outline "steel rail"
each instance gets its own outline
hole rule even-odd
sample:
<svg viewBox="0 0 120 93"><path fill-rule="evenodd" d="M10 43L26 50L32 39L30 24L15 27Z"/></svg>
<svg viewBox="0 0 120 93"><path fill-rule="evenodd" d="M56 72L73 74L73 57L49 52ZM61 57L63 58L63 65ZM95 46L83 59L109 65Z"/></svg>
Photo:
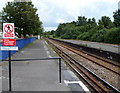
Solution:
<svg viewBox="0 0 120 93"><path fill-rule="evenodd" d="M105 93L107 92L106 88L105 88L104 87L97 83L98 82L91 77L80 68L81 67L74 63L76 63L71 61L72 59L69 59L69 56L65 54L66 57L65 57L65 60L67 58L67 62L71 66L74 64L75 67L72 67L73 69L75 69L75 72L79 72L80 75L80 72L79 71L81 71L89 80L91 80L94 84L97 85L97 87L98 87L97 92L100 92L102 90ZM87 79L84 79L86 82L89 82L89 86L91 83ZM69 62L71 62L72 63L72 65ZM82 76L82 78L85 78ZM78 70L76 68L78 68ZM92 85L91 86L93 87ZM68 62L68 61L70 61ZM77 67L75 68L75 67ZM99 88L101 88L99 89ZM102 89L100 90L100 89ZM67 58L68 57L68 58ZM79 71L78 70L79 70ZM94 87L95 88L95 87Z"/></svg>
<svg viewBox="0 0 120 93"><path fill-rule="evenodd" d="M68 46L64 46L62 44L59 44L61 46L77 54L80 56L84 57L86 59L95 63L94 63L103 67L117 74L120 75L120 73L119 72L117 72L111 69L112 69L103 65L98 63L98 62L95 61L95 60L93 60L81 54L82 54L75 51L73 49L70 49ZM54 41L53 41L54 42ZM58 44L58 43L57 44ZM85 54L86 54L86 53Z"/></svg>
<svg viewBox="0 0 120 93"><path fill-rule="evenodd" d="M111 60L107 59L101 57L90 53L83 50L81 50L68 44L67 43L67 42L56 39L50 38L48 39L54 40L58 42L62 42L62 44L66 45L76 50L89 55L94 57L103 61L105 61L113 65L120 67L120 65L116 63L111 62ZM72 43L71 43L73 45L77 45Z"/></svg>
<svg viewBox="0 0 120 93"><path fill-rule="evenodd" d="M82 73L84 73L91 81L95 83L95 85L97 85L97 87L99 87L99 88L97 88L93 84L91 84L91 82L89 81L84 76L82 76L82 74L80 74L80 72L72 65L70 63L67 62L72 60L68 60L69 57L67 54L60 50L58 47L54 46L56 49L55 50L58 53L59 56L61 56L65 60L67 59L67 61L66 61L69 65L78 75L81 76L83 80L84 79L86 83L87 82L92 87L92 89L94 89L96 92L100 92L102 90L104 93L107 93L107 91L93 79L89 75L87 75L82 71ZM63 56L65 55L65 56L67 56L66 58L64 57ZM79 67L77 67L80 70ZM102 89L100 90L100 89ZM68 58L67 58L68 57Z"/></svg>
<svg viewBox="0 0 120 93"><path fill-rule="evenodd" d="M119 57L120 57L120 54L114 53L108 51L100 50L100 49L90 48L90 47L82 46L77 44L71 43L71 42L63 41L64 40L54 39L54 38L50 38L50 39L60 42L66 45L76 48L77 49L81 50L80 50L90 54L92 54L96 56L101 57L102 59L105 59L105 60L110 61L112 62L113 61L113 63L118 64L120 66L119 64ZM111 59L107 58L111 56L111 57L115 57ZM91 50L93 50L93 52ZM104 54L102 52L104 52ZM117 63L115 63L116 61ZM97 51L95 52L95 51ZM96 53L97 52L97 54ZM89 49L89 50L88 50ZM100 55L99 55L100 54ZM102 54L102 55L101 55ZM104 57L104 58L103 57ZM116 59L115 59L116 58Z"/></svg>
<svg viewBox="0 0 120 93"><path fill-rule="evenodd" d="M80 72L69 63L68 63L68 59L67 61L66 58L63 57L63 51L61 51L58 47L54 46L51 46L59 56L65 60L65 62L69 64L68 65L81 77L82 77L82 79L92 87L92 89L96 91L97 92L101 91L100 90L94 87L91 83L92 82L90 82L83 76L82 75Z"/></svg>
<svg viewBox="0 0 120 93"><path fill-rule="evenodd" d="M120 91L110 84L97 75L86 67L84 66L76 60L74 59L72 59L74 58L69 55L69 57L73 60L78 64L81 66L93 75L103 82L108 86L111 88L113 88L111 89L118 93L120 93ZM45 40L49 42L47 43L54 45L50 42L51 41ZM55 45L53 46L57 48L59 48L55 46ZM55 51L58 53L60 52ZM54 48L54 50L55 50L55 49Z"/></svg>

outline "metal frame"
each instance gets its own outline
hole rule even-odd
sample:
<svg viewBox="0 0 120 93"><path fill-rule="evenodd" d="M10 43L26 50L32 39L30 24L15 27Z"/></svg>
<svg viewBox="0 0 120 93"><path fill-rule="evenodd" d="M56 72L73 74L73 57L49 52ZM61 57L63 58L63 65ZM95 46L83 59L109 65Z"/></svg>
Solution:
<svg viewBox="0 0 120 93"><path fill-rule="evenodd" d="M11 71L11 61L26 61L39 60L58 60L59 62L59 82L60 84L62 80L60 79L62 78L61 75L61 58L59 57L47 58L33 59L19 59L11 60L11 52L9 50L9 59L7 60L1 60L4 61L8 61L9 63L9 91L12 91L12 85L11 81L12 83L11 76L12 78Z"/></svg>

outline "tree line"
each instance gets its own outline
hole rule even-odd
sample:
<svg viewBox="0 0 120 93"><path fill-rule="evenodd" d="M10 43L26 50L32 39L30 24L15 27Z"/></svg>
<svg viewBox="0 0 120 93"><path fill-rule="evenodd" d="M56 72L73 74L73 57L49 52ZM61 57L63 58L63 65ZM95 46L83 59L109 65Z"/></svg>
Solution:
<svg viewBox="0 0 120 93"><path fill-rule="evenodd" d="M114 20L113 23L110 18L106 16L102 16L101 19L97 20L99 21L97 23L95 18L87 18L84 16L78 16L78 17L77 21L74 21L69 23L65 23L59 24L59 25L56 31L53 31L53 30L49 32L44 33L49 36L65 39L74 39L90 41L99 42L111 43L116 44L120 44L120 10L116 10L118 11L113 12L113 16Z"/></svg>
<svg viewBox="0 0 120 93"><path fill-rule="evenodd" d="M15 25L15 33L17 37L18 35L19 39L22 35L25 38L31 36L29 35L34 35L41 34L43 31L42 23L39 18L37 12L36 14L37 10L32 3L33 2L8 2L4 8L3 7L2 16L3 23L14 23Z"/></svg>

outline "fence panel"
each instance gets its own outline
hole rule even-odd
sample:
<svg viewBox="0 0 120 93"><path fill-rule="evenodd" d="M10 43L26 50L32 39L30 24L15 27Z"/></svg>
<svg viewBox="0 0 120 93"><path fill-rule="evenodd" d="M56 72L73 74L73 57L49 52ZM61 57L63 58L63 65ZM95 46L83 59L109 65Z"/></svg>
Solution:
<svg viewBox="0 0 120 93"><path fill-rule="evenodd" d="M17 45L19 50L23 48L25 46L31 43L36 40L36 37L31 37L33 38L20 39L16 40L16 47ZM0 51L0 60L3 60L7 58L8 56L8 51ZM11 51L11 55L12 55L18 51ZM0 45L1 46L2 46L1 42Z"/></svg>

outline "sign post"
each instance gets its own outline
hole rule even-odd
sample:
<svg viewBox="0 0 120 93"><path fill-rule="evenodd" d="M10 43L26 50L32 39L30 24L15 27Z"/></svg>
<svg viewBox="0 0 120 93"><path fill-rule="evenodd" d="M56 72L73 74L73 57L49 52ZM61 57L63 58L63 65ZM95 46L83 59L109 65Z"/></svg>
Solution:
<svg viewBox="0 0 120 93"><path fill-rule="evenodd" d="M9 49L9 91L12 91L12 85L11 72L11 51Z"/></svg>
<svg viewBox="0 0 120 93"><path fill-rule="evenodd" d="M2 45L4 46L1 46L1 50L8 51L9 59L9 91L12 91L12 85L11 72L11 50L16 50L17 52L18 48L16 45L16 40L13 38L15 38L14 29L14 23L3 23L3 34Z"/></svg>

